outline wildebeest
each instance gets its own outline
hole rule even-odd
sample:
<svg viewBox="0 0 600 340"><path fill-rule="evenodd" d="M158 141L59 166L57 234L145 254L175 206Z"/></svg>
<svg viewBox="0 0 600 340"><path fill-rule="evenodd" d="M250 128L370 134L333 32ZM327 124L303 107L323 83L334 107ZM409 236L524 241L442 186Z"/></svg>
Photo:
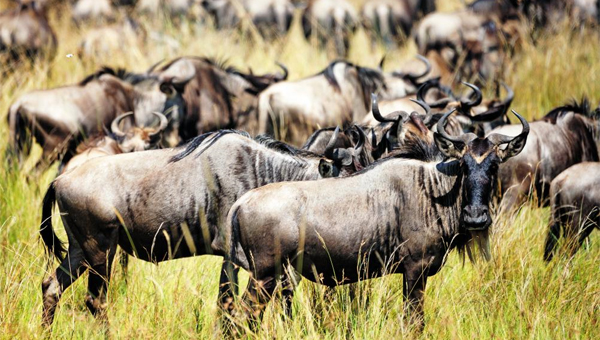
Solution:
<svg viewBox="0 0 600 340"><path fill-rule="evenodd" d="M539 28L556 29L561 27L557 26L566 19L570 19L577 26L587 23L598 24L598 19L600 3L596 0L521 0L520 7L525 16L529 18L533 23L535 27Z"/></svg>
<svg viewBox="0 0 600 340"><path fill-rule="evenodd" d="M576 22L585 23L596 24L600 23L600 2L597 0L573 0L572 19Z"/></svg>
<svg viewBox="0 0 600 340"><path fill-rule="evenodd" d="M484 136L498 126L511 124L506 115L514 98L514 92L506 83L500 83L497 89L497 98L489 99L484 100L480 89L476 86L465 82L461 83L473 90L468 97L462 98L455 96L450 90L445 88L440 84L438 79L430 79L423 84L419 89L417 93L417 98L421 101L425 102L432 108L434 113L441 112L455 107L461 115L457 115L455 120L450 121L451 125L459 124L464 132L474 132L480 136ZM435 94L441 97L433 102L426 102L426 98L431 89L436 89ZM506 96L504 99L500 98L500 85L506 90Z"/></svg>
<svg viewBox="0 0 600 340"><path fill-rule="evenodd" d="M523 152L502 165L499 172L500 190L502 197L502 208L507 209L511 208L522 202L523 198L528 195L534 190L540 203L546 204L550 186L553 179L563 171L576 163L585 162L597 162L599 157L594 135L597 130L594 120L588 117L590 113L589 105L586 99L579 104L575 102L553 109L540 120L531 123L531 133L528 138L527 144ZM492 130L492 133L501 133L511 135L518 133L518 125L505 125Z"/></svg>
<svg viewBox="0 0 600 340"><path fill-rule="evenodd" d="M168 123L167 119L163 114L156 112L152 112L159 119L159 125L156 127L141 127L135 126L124 131L121 129L120 124L123 119L133 116L133 112L129 112L118 116L111 124L111 130L109 134L105 136L99 136L83 143L83 145L78 146L76 155L69 160L62 170L62 172L66 172L79 166L89 160L98 157L147 150L155 148L159 145L162 131L166 128Z"/></svg>
<svg viewBox="0 0 600 340"><path fill-rule="evenodd" d="M223 223L230 206L243 194L249 190L272 182L285 181L316 180L323 177L344 175L355 171L352 155L360 151L327 149L333 159L297 149L265 136L256 141L250 139L247 134L229 129L198 136L183 148L155 150L108 156L91 160L57 178L51 185L44 199L42 222L40 232L46 247L61 260L61 265L42 283L43 303L43 323L50 326L60 296L86 269L90 268L86 305L95 316L106 308L106 292L110 277L112 262L118 245L127 253L144 260L154 262L212 253L210 246L214 236ZM51 219L52 207L55 200L59 206L69 241L68 254L63 258L64 248L52 230Z"/></svg>
<svg viewBox="0 0 600 340"><path fill-rule="evenodd" d="M404 96L410 91L416 91L418 85L412 82L422 75L385 73L379 70L358 66L345 61L334 61L323 71L313 76L295 81L282 82L271 86L259 95L258 103L259 133L268 133L297 145L301 145L306 140L306 135L311 133L318 128L336 125L342 125L352 122L360 122L370 110L370 93L378 93L383 99L390 99Z"/></svg>
<svg viewBox="0 0 600 340"><path fill-rule="evenodd" d="M349 40L359 24L359 17L354 7L346 0L310 0L302 16L302 25L306 39L315 34L321 46L326 46L330 41L337 55L342 57L346 56L349 48Z"/></svg>
<svg viewBox="0 0 600 340"><path fill-rule="evenodd" d="M260 317L266 304L272 297L278 281L283 280L283 287L289 284L287 264L309 280L329 286L351 283L364 278L372 278L393 273L403 273L403 288L407 309L414 310L412 316L418 323L423 323L423 295L428 277L440 271L448 251L456 247L464 248L469 238L486 238L491 221L489 207L493 184L500 164L523 150L529 130L526 120L517 114L522 124L522 131L516 138L495 134L483 139L473 134L450 136L444 130L444 124L451 111L438 120L438 132L434 136L435 143L441 152L423 153L425 159L407 159L399 155L378 163L350 177L315 181L271 184L248 192L233 205L228 215L226 227L219 230L213 245L215 251L226 254L232 262L247 270L251 276L242 301L252 318ZM449 162L443 162L441 156L457 159ZM231 310L236 308L225 305L221 307ZM288 291L285 296L289 298L292 293Z"/></svg>
<svg viewBox="0 0 600 340"><path fill-rule="evenodd" d="M45 4L43 1L27 0L17 0L17 8L6 10L0 14L0 54L8 54L8 60L17 60L21 56L34 57L39 54L45 55L50 57L54 56L57 45L57 38L47 19Z"/></svg>
<svg viewBox="0 0 600 340"><path fill-rule="evenodd" d="M431 59L437 63L437 59L432 53L439 55L442 69L447 64L458 79L479 78L484 81L493 79L500 70L504 57L501 35L501 32L494 19L484 15L479 15L469 10L463 10L452 13L443 13L437 12L427 15L420 23L415 32L415 40L417 44L419 53Z"/></svg>
<svg viewBox="0 0 600 340"><path fill-rule="evenodd" d="M431 109L423 100L409 99L414 106L410 107L395 107L391 105L385 115L381 113L377 95L371 94L371 104L373 121L363 121L363 128L369 128L368 139L372 147L372 158L376 160L391 152L402 152L407 140L416 139L432 144L433 140L429 140L430 130L426 124L431 124L435 117L431 113ZM452 129L452 133L462 133L462 131L456 131ZM417 113L417 110L424 110L423 114ZM412 147L415 143L409 143L408 148ZM389 101L386 103L394 103L394 101ZM435 122L439 120L438 116Z"/></svg>
<svg viewBox="0 0 600 340"><path fill-rule="evenodd" d="M293 16L294 7L290 0L245 0L244 6L253 23L262 35L268 37L274 36L276 34L283 35L289 30Z"/></svg>
<svg viewBox="0 0 600 340"><path fill-rule="evenodd" d="M405 118L409 117L408 112L424 110L421 119L426 127L435 131L437 121L443 115L442 110L447 111L455 108L460 114L449 117L446 129L452 134L459 134L463 132L473 132L482 137L494 127L510 123L506 115L514 96L513 91L506 84L502 83L508 94L505 99L496 98L483 101L482 93L477 86L467 83L462 83L472 90L471 94L465 98L456 97L449 89L439 84L439 79L430 79L421 85L416 95L416 100L410 96L395 100L383 101L380 105L373 101L372 110L365 118L362 123L366 126L380 129L384 127L390 127L392 122L396 122L396 117L387 117L392 112L405 111ZM371 144L380 146L381 134L376 133L377 143L372 140ZM438 98L427 103L425 98ZM377 114L375 114L375 106L377 106Z"/></svg>
<svg viewBox="0 0 600 340"><path fill-rule="evenodd" d="M110 0L79 0L73 5L72 12L72 17L75 22L79 23L83 22L96 21L107 21L115 19L116 14L114 9Z"/></svg>
<svg viewBox="0 0 600 340"><path fill-rule="evenodd" d="M552 181L550 188L550 198L552 202L552 217L550 222L548 234L545 241L544 260L549 261L553 258L558 241L563 234L571 255L574 255L594 228L600 228L600 162L585 162L574 165L561 173Z"/></svg>
<svg viewBox="0 0 600 340"><path fill-rule="evenodd" d="M363 5L361 12L364 26L371 33L372 43L377 38L382 39L385 44L393 46L404 41L409 36L412 29L413 22L422 16L435 10L435 2L429 0L425 1L419 0L368 0Z"/></svg>
<svg viewBox="0 0 600 340"><path fill-rule="evenodd" d="M258 30L264 37L271 37L276 34L283 35L289 30L293 16L294 6L290 0L203 0L202 5L207 12L212 16L217 29L232 28L238 25L243 17L247 16Z"/></svg>
<svg viewBox="0 0 600 340"><path fill-rule="evenodd" d="M138 3L136 9L143 13L148 13L154 15L161 13L165 13L171 16L186 16L194 4L194 0L138 0Z"/></svg>
<svg viewBox="0 0 600 340"><path fill-rule="evenodd" d="M375 42L376 38L381 38L386 45L393 46L404 41L409 35L412 27L413 19L413 13L410 12L407 1L397 0L369 0L363 4L362 10L363 24L371 34L372 42Z"/></svg>
<svg viewBox="0 0 600 340"><path fill-rule="evenodd" d="M177 111L184 108L182 93L190 78L175 76L171 73L179 70L181 62L162 69L158 75L136 74L105 68L87 77L78 84L47 90L32 91L21 96L10 106L7 119L9 127L9 147L7 151L10 157L16 157L20 160L32 145L32 135L43 148L43 154L37 166L41 169L64 155L68 157L81 139L103 133L103 126L108 126L119 114L131 111L135 112L137 122L143 125L153 117L150 113L155 111L170 113L174 116L183 115Z"/></svg>
<svg viewBox="0 0 600 340"><path fill-rule="evenodd" d="M342 131L337 127L324 128L316 131L310 136L302 147L302 149L318 154L328 155L328 150L332 148L347 151L337 151L346 153L351 150L355 164L357 170L367 166L374 162L373 153L373 147L367 137L361 126L353 125ZM335 144L331 145L330 140L336 140ZM362 147L357 148L358 144Z"/></svg>
<svg viewBox="0 0 600 340"><path fill-rule="evenodd" d="M125 46L132 48L137 44L139 40L144 40L146 36L145 30L136 22L130 18L126 18L122 23L107 25L97 28L92 29L86 32L79 46L78 54L84 62L90 57L95 57L95 62L99 58L112 58L114 52Z"/></svg>
<svg viewBox="0 0 600 340"><path fill-rule="evenodd" d="M220 129L233 128L242 129L251 133L256 132L258 95L271 84L287 79L288 70L282 64L283 74L274 74L256 75L243 73L232 67L227 67L207 58L195 57L182 57L173 60L158 68L156 72L161 73L166 69L172 69L171 74L184 79L191 79L181 94L185 102L185 109L181 117L172 117L172 122L179 133L180 141L186 141L203 133ZM187 67L175 67L179 64Z"/></svg>

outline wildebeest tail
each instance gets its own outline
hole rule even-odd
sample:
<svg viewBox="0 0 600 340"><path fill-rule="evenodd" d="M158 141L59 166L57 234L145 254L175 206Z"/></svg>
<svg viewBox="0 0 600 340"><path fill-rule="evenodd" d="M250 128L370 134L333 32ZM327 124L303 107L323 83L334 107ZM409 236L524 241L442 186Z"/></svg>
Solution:
<svg viewBox="0 0 600 340"><path fill-rule="evenodd" d="M40 228L40 235L49 254L52 253L62 262L65 251L66 251L62 242L54 232L52 225L52 211L56 198L55 184L52 181L44 197L43 201L42 216Z"/></svg>
<svg viewBox="0 0 600 340"><path fill-rule="evenodd" d="M236 204L231 209L228 215L226 224L220 229L212 244L212 248L216 255L217 254L223 255L225 259L236 265L240 266L247 269L248 265L244 252L239 245L240 233L240 228L238 216L239 209L242 205Z"/></svg>
<svg viewBox="0 0 600 340"><path fill-rule="evenodd" d="M13 159L13 157L19 157L23 151L23 143L26 143L25 139L26 127L22 117L19 111L20 106L16 104L12 104L9 110L7 117L7 121L9 129L9 144L6 151L7 157L9 161Z"/></svg>

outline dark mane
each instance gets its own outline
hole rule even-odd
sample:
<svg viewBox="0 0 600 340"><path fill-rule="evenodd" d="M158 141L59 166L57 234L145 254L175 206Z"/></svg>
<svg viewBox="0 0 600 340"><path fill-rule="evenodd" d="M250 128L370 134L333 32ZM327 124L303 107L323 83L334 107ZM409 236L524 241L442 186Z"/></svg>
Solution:
<svg viewBox="0 0 600 340"><path fill-rule="evenodd" d="M315 142L321 133L330 131L334 131L336 127L329 127L327 128L323 128L316 131L311 135L302 147L303 150L306 150L310 148Z"/></svg>
<svg viewBox="0 0 600 340"><path fill-rule="evenodd" d="M171 66L176 62L182 59L198 60L207 64L225 71L234 70L236 69L228 65L228 60L226 59L218 60L214 58L207 57L193 56L183 56L174 59L170 61L161 67L160 66L160 71L163 71L167 69Z"/></svg>
<svg viewBox="0 0 600 340"><path fill-rule="evenodd" d="M446 159L434 143L429 143L421 139L416 139L416 138L405 142L405 144L401 147L392 151L389 156L380 159L372 163L368 166L352 175L356 175L369 171L381 163L394 159L412 159L427 162L437 163L442 162Z"/></svg>
<svg viewBox="0 0 600 340"><path fill-rule="evenodd" d="M144 74L140 74L129 72L122 68L114 69L107 66L102 66L99 70L88 76L78 83L78 85L83 86L94 80L98 79L101 76L107 74L114 76L131 84L134 85L139 83L150 78L154 78L155 77Z"/></svg>
<svg viewBox="0 0 600 340"><path fill-rule="evenodd" d="M170 159L170 162L177 162L188 156L201 146L209 137L214 136L208 143L204 149L195 156L198 157L222 137L229 134L236 134L247 138L274 151L296 157L307 157L318 158L320 155L304 150L299 149L266 135L259 135L253 140L247 132L230 129L225 129L214 132L208 132L196 137L186 144L184 150Z"/></svg>
<svg viewBox="0 0 600 340"><path fill-rule="evenodd" d="M109 74L115 76L116 76L116 72L112 68L105 66L92 74L89 75L77 84L83 86L94 80L98 79L101 76L105 74Z"/></svg>
<svg viewBox="0 0 600 340"><path fill-rule="evenodd" d="M413 159L428 162L442 162L445 158L434 142L428 142L420 138L407 138L401 146L391 152L390 158L400 158Z"/></svg>
<svg viewBox="0 0 600 340"><path fill-rule="evenodd" d="M306 157L319 158L322 156L315 153L305 150L296 148L296 147L275 139L268 135L263 134L256 136L254 140L260 144L268 148L279 152L285 154L298 157Z"/></svg>
<svg viewBox="0 0 600 340"><path fill-rule="evenodd" d="M328 82L336 91L340 91L340 86L335 77L334 70L335 65L339 63L344 63L349 66L353 66L353 65L346 61L342 60L336 60L332 62L324 69L324 70L316 74L319 75L323 75Z"/></svg>
<svg viewBox="0 0 600 340"><path fill-rule="evenodd" d="M269 86L275 82L275 77L271 75L266 74L266 75L259 76L251 74L247 74L240 71L232 67L231 67L226 70L227 73L232 74L238 76L242 78L246 81L251 84L252 87L250 89L246 89L246 92L256 95L265 90Z"/></svg>
<svg viewBox="0 0 600 340"><path fill-rule="evenodd" d="M385 85L382 73L378 70L367 68L360 67L356 66L358 73L358 79L362 89L363 96L363 100L366 110L369 111L371 102L370 97L371 93L377 93L380 87L386 88Z"/></svg>
<svg viewBox="0 0 600 340"><path fill-rule="evenodd" d="M243 131L228 129L212 132L208 132L194 138L189 142L185 146L185 150L174 156L170 160L170 162L176 162L181 160L189 155L195 151L198 147L202 145L205 140L209 137L214 135L215 137L210 140L210 143L205 149L211 146L219 139L223 136L229 134L237 134L250 139L250 135L246 132Z"/></svg>
<svg viewBox="0 0 600 340"><path fill-rule="evenodd" d="M335 77L334 68L338 63L343 63L350 67L354 67L357 72L357 76L363 95L363 100L366 111L370 110L370 97L371 93L377 93L380 87L385 87L384 81L382 73L378 70L358 66L344 60L337 60L330 63L324 70L316 75L323 75L328 82L336 91L340 91L340 87L339 83Z"/></svg>
<svg viewBox="0 0 600 340"><path fill-rule="evenodd" d="M587 117L591 117L595 114L591 110L589 101L586 97L582 97L582 98L578 103L577 100L573 99L568 103L562 106L553 109L544 116L539 120L545 121L552 124L556 124L557 119L568 112L572 112L577 113L583 115Z"/></svg>

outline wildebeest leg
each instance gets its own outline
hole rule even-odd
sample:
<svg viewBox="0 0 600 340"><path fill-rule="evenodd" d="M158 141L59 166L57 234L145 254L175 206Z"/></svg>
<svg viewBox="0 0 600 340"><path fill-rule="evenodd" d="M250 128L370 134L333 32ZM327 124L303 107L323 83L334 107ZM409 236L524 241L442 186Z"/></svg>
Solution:
<svg viewBox="0 0 600 340"><path fill-rule="evenodd" d="M86 259L91 266L89 273L88 284L88 292L85 299L86 305L92 314L101 320L102 322L107 323L105 311L106 309L106 295L110 279L112 264L116 253L118 241L118 230L116 227L107 237L101 234L97 238L97 244L94 248L84 249Z"/></svg>
<svg viewBox="0 0 600 340"><path fill-rule="evenodd" d="M62 294L85 270L83 253L79 247L72 240L66 257L52 274L42 282L43 307L42 320L43 327L50 327L53 321L56 308Z"/></svg>
<svg viewBox="0 0 600 340"><path fill-rule="evenodd" d="M547 262L551 261L554 255L556 246L561 234L561 227L560 222L556 221L551 222L545 243L544 256L544 260Z"/></svg>
<svg viewBox="0 0 600 340"><path fill-rule="evenodd" d="M221 311L231 313L234 307L234 300L238 293L238 279L239 267L234 265L230 260L224 259L221 270L219 292L219 299L218 304L221 309Z"/></svg>
<svg viewBox="0 0 600 340"><path fill-rule="evenodd" d="M292 304L295 286L295 284L292 280L289 274L285 274L282 279L281 284L281 296L283 300L284 304L284 308L286 316L291 319L292 317Z"/></svg>
<svg viewBox="0 0 600 340"><path fill-rule="evenodd" d="M247 288L242 298L243 302L242 303L246 311L245 313L248 317L251 329L255 330L262 318L263 313L268 303L271 299L276 286L276 280L274 276L269 276L258 279L250 278Z"/></svg>
<svg viewBox="0 0 600 340"><path fill-rule="evenodd" d="M123 274L123 275L127 284L128 272L128 268L129 256L125 251L121 250L120 252L119 250L119 261Z"/></svg>
<svg viewBox="0 0 600 340"><path fill-rule="evenodd" d="M411 266L406 266L407 269L403 276L403 293L405 301L405 309L410 319L410 323L414 325L420 330L422 330L424 326L424 315L423 308L424 292L427 280L427 271L416 264Z"/></svg>
<svg viewBox="0 0 600 340"><path fill-rule="evenodd" d="M576 236L577 240L574 240L570 246L570 256L574 256L576 253L581 247L594 228L594 226L589 224L590 223L586 223L579 231L577 235Z"/></svg>

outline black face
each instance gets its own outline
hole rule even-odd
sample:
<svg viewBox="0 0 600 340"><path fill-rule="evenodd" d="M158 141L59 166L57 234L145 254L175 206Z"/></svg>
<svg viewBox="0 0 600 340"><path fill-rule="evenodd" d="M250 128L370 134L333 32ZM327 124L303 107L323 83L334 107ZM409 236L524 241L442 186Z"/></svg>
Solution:
<svg viewBox="0 0 600 340"><path fill-rule="evenodd" d="M437 123L437 130L434 134L434 140L441 153L447 157L460 160L463 173L463 204L461 218L464 226L469 230L487 229L491 223L491 218L489 212L489 206L493 185L498 172L499 164L520 153L525 146L530 129L526 120L513 110L513 112L521 122L523 128L521 133L515 137L492 133L484 138L478 138L474 133L469 133L458 136L450 136L445 130L446 119L453 113L453 110L444 115ZM503 149L499 147L505 145Z"/></svg>
<svg viewBox="0 0 600 340"><path fill-rule="evenodd" d="M474 139L468 146L464 155L461 160L464 177L464 191L462 215L462 219L466 228L474 230L488 228L492 222L489 210L489 206L493 187L501 160L496 151L496 147L486 139Z"/></svg>

